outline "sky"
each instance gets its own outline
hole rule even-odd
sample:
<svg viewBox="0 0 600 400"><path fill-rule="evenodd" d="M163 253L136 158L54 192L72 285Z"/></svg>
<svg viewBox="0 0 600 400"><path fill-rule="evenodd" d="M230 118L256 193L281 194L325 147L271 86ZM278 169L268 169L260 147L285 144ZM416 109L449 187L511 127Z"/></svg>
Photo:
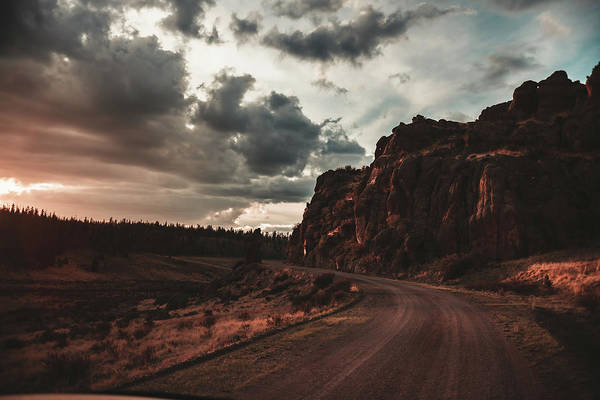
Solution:
<svg viewBox="0 0 600 400"><path fill-rule="evenodd" d="M3 0L0 4L0 203L43 208L62 216L126 219L287 231L302 219L302 212L313 193L316 176L327 170L351 165L357 168L372 162L376 141L401 122L408 123L417 113L433 119L475 120L484 107L511 99L513 89L526 80L541 80L560 68L568 72L570 79L584 81L600 58L600 2L591 0L442 0L426 2L407 0L360 1L356 0Z"/></svg>

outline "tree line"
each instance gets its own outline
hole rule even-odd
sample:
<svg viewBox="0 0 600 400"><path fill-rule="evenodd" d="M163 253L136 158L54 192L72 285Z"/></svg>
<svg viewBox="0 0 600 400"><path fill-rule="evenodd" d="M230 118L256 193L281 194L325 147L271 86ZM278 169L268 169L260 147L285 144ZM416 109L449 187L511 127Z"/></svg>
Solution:
<svg viewBox="0 0 600 400"><path fill-rule="evenodd" d="M254 251L260 249L261 258L284 258L288 239L287 235L280 233L263 233L258 229L247 232L219 227L187 226L180 224L123 220L98 221L90 219L62 218L42 210L30 207L20 208L14 205L0 207L0 265L31 267L44 267L55 264L58 257L69 251L76 250L91 250L101 255L127 256L131 253L144 252L167 255L246 257L249 250Z"/></svg>

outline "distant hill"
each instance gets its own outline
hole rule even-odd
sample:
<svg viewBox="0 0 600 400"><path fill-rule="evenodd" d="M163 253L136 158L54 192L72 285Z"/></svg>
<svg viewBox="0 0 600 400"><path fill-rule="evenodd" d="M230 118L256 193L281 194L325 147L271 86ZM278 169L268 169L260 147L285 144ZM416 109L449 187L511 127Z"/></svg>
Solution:
<svg viewBox="0 0 600 400"><path fill-rule="evenodd" d="M307 265L351 271L393 273L448 255L471 256L491 260L509 259L560 248L591 245L600 235L600 63L585 84L572 82L564 71L557 71L541 82L527 81L515 90L511 101L486 108L475 122L461 123L443 120L435 121L417 115L409 125L402 123L378 141L373 164L358 170L349 168L326 172L317 179L314 196L305 211L302 223L293 230L288 249L288 259Z"/></svg>

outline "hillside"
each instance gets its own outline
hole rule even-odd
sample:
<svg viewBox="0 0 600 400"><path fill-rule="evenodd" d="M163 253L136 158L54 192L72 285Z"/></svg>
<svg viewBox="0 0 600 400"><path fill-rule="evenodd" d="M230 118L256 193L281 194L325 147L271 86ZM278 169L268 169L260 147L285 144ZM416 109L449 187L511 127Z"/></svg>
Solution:
<svg viewBox="0 0 600 400"><path fill-rule="evenodd" d="M556 249L594 245L600 233L600 63L585 84L571 81L563 70L539 82L527 81L513 91L513 100L486 108L475 122L461 123L416 116L410 124L400 124L378 141L373 164L358 170L349 168L326 172L317 179L314 196L304 212L303 221L293 232L288 249L288 259L301 264L355 272L369 272L396 274L445 256L494 260L507 260Z"/></svg>

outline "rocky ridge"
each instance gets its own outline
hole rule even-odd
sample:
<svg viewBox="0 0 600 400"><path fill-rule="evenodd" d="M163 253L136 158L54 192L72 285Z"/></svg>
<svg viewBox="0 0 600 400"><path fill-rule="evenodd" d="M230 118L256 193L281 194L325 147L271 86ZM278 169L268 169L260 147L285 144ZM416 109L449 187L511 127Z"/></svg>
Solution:
<svg viewBox="0 0 600 400"><path fill-rule="evenodd" d="M513 100L484 109L476 121L465 123L428 119L417 115L410 124L400 124L377 142L374 160L371 165L360 169L345 168L326 172L317 179L314 196L305 210L302 223L293 230L288 249L288 258L295 263L356 272L400 273L408 268L448 255L474 255L499 260L520 257L548 250L588 244L600 236L600 63L584 85L570 80L565 71L557 71L541 82L527 81L513 91Z"/></svg>

